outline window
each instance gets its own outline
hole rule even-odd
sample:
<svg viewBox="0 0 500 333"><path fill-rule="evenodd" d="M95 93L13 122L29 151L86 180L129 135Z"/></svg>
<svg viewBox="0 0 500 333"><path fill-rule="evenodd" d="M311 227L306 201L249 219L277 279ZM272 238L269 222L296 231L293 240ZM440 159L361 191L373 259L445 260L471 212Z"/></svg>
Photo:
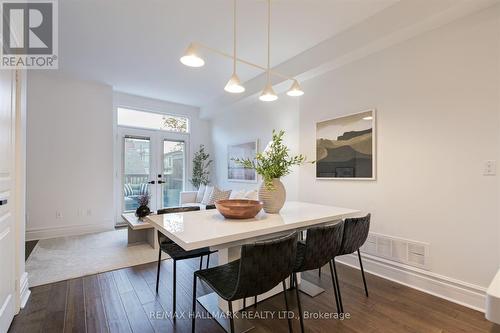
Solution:
<svg viewBox="0 0 500 333"><path fill-rule="evenodd" d="M187 117L168 115L123 108L118 108L117 122L119 126L125 126L161 130L182 133L189 133L189 122Z"/></svg>

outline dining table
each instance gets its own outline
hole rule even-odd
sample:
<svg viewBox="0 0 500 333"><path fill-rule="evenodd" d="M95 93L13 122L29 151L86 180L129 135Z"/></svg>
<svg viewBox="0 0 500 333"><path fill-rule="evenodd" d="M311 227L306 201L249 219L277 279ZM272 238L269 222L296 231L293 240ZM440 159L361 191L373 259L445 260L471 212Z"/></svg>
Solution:
<svg viewBox="0 0 500 333"><path fill-rule="evenodd" d="M184 212L158 215L151 215L145 218L154 228L186 250L192 250L207 247L218 252L218 265L222 265L230 262L239 259L242 245L275 238L295 232L302 232L313 226L338 223L344 219L359 214L360 210L299 201L287 201L278 214L268 214L261 210L254 218L241 220L237 219L228 219L223 216L215 209ZM227 330L228 326L227 319L219 313L227 313L227 302L220 298L214 292L197 298L198 302ZM324 290L304 280L299 275L297 281L300 289L311 296L318 294ZM271 290L257 297L257 302L261 301L282 292L281 283ZM233 301L233 311L240 311L243 307L243 300ZM237 331L242 332L247 331L251 328L249 323L239 323ZM253 304L253 297L246 302L247 306Z"/></svg>

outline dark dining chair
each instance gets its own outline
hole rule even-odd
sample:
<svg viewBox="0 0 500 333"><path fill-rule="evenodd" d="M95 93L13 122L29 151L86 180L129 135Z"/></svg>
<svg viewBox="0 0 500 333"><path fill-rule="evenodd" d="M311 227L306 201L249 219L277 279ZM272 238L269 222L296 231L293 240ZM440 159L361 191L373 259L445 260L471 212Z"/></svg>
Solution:
<svg viewBox="0 0 500 333"><path fill-rule="evenodd" d="M367 214L366 216L357 218L348 218L344 220L344 228L341 247L339 255L337 256L351 254L357 251L366 297L369 296L360 250L361 246L364 244L368 237L370 225L371 214ZM335 262L335 257L332 261L339 299L341 311L343 313L343 307L342 300Z"/></svg>
<svg viewBox="0 0 500 333"><path fill-rule="evenodd" d="M157 268L156 293L158 294L162 251L164 252L172 258L173 264L173 310L174 318L175 320L176 308L176 273L177 261L180 260L190 259L200 257L200 270L202 267L202 257L207 254L207 268L209 263L209 256L212 252L208 247L189 251L185 250L160 232L159 230L158 232L159 252ZM156 213L159 215L164 214L186 212L195 211L199 211L200 207L192 206L194 207L176 207L161 209Z"/></svg>
<svg viewBox="0 0 500 333"><path fill-rule="evenodd" d="M203 270L196 271L193 280L192 328L192 332L195 333L196 305L196 296L197 278L206 282L220 297L228 302L230 327L231 333L234 333L234 323L232 307L232 301L260 295L272 289L280 283L282 284L286 310L289 311L285 280L292 274L295 262L297 243L297 233L277 239L259 242L241 246L241 258L227 264ZM288 318L289 331L292 332L292 325L291 318Z"/></svg>
<svg viewBox="0 0 500 333"><path fill-rule="evenodd" d="M334 277L331 259L338 255L341 249L344 226L343 221L335 224L326 226L314 227L307 230L305 241L298 241L297 246L297 253L292 280L297 281L297 273L320 268L329 262L330 267L337 311L341 313L340 307L339 298ZM301 331L304 332L304 326L302 310L298 288L295 288L300 319Z"/></svg>

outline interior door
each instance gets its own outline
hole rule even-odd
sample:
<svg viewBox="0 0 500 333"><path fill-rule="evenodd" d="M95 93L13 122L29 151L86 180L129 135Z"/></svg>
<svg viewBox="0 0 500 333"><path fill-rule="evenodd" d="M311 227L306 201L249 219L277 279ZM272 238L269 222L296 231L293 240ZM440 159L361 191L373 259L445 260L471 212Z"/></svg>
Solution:
<svg viewBox="0 0 500 333"><path fill-rule="evenodd" d="M13 195L13 161L14 157L13 146L13 129L14 113L12 100L15 87L15 81L14 72L9 70L0 70L0 332L7 332L14 315L15 309L15 264L14 260L15 256L15 246L13 218L14 214Z"/></svg>

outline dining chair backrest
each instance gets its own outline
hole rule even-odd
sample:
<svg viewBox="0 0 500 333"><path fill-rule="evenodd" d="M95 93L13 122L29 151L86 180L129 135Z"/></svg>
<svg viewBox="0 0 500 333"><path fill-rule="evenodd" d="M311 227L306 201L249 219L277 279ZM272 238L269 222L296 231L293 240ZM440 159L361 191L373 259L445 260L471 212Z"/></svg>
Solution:
<svg viewBox="0 0 500 333"><path fill-rule="evenodd" d="M197 206L188 206L186 207L172 207L160 209L157 212L158 215L173 213L177 213L195 211L199 211L201 207Z"/></svg>
<svg viewBox="0 0 500 333"><path fill-rule="evenodd" d="M323 266L340 253L344 228L344 222L340 222L335 224L326 226L314 227L307 230L305 248L303 258L296 263L300 265L296 269L300 272L319 268Z"/></svg>
<svg viewBox="0 0 500 333"><path fill-rule="evenodd" d="M356 218L348 218L344 220L344 230L341 249L339 255L351 254L357 251L365 242L368 236L370 225L370 220L371 214L365 215L367 216Z"/></svg>
<svg viewBox="0 0 500 333"><path fill-rule="evenodd" d="M273 288L291 275L295 261L296 252L297 232L284 237L252 244L242 245L238 281L235 290L231 299L235 300L245 297L250 297L265 293Z"/></svg>

